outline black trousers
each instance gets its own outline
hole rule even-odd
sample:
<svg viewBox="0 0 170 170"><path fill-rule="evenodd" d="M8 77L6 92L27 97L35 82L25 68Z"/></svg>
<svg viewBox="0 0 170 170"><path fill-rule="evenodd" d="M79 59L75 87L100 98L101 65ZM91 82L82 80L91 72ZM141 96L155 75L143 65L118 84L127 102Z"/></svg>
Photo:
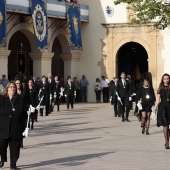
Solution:
<svg viewBox="0 0 170 170"><path fill-rule="evenodd" d="M118 101L116 99L113 104L114 111L114 115L117 116L118 116Z"/></svg>
<svg viewBox="0 0 170 170"><path fill-rule="evenodd" d="M80 89L79 89L77 90L76 91L76 95L75 102L80 102L80 98L81 94L80 93Z"/></svg>
<svg viewBox="0 0 170 170"><path fill-rule="evenodd" d="M4 161L6 160L7 152L6 154L7 150L8 145L9 145L10 153L10 168L16 168L16 163L19 158L20 152L21 141L23 140L19 139L21 140L4 139L0 139L0 146L1 156L1 160Z"/></svg>
<svg viewBox="0 0 170 170"><path fill-rule="evenodd" d="M73 106L74 96L72 95L67 95L66 100L67 104L67 108L69 108L70 103L72 108L73 108Z"/></svg>
<svg viewBox="0 0 170 170"><path fill-rule="evenodd" d="M108 102L109 100L109 87L103 87L103 91L102 89L103 95L103 102Z"/></svg>
<svg viewBox="0 0 170 170"><path fill-rule="evenodd" d="M99 102L101 101L101 90L97 90L96 93L96 101Z"/></svg>
<svg viewBox="0 0 170 170"><path fill-rule="evenodd" d="M43 99L42 104L41 102L41 106L45 106L46 110L46 113L44 114L48 115L49 113L49 108L50 104L49 106L49 100L47 99ZM40 115L43 116L43 108L40 108Z"/></svg>
<svg viewBox="0 0 170 170"><path fill-rule="evenodd" d="M121 105L120 101L118 101L118 105L119 111L118 111L122 116L122 120L127 119L129 118L129 114L131 107L129 107L126 105L126 101L127 102L125 98L123 98L121 99L122 103ZM126 119L125 116L125 110L126 112ZM123 105L122 106L122 104L123 104Z"/></svg>
<svg viewBox="0 0 170 170"><path fill-rule="evenodd" d="M80 91L81 89L81 102L84 102L82 101L87 102L87 88L88 87L85 86L81 87Z"/></svg>

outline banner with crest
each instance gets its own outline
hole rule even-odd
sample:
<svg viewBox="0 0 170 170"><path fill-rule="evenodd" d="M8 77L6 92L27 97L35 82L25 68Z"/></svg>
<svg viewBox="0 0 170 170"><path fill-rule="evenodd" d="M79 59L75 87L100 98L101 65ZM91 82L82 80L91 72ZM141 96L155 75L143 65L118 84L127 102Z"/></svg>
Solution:
<svg viewBox="0 0 170 170"><path fill-rule="evenodd" d="M7 29L6 14L6 0L0 0L0 47L6 47L6 39L7 33L6 35L7 31L6 29Z"/></svg>
<svg viewBox="0 0 170 170"><path fill-rule="evenodd" d="M46 0L30 0L30 7L32 15L33 22L35 35L36 36L36 40L38 49L48 49L48 25L47 8L47 4Z"/></svg>
<svg viewBox="0 0 170 170"><path fill-rule="evenodd" d="M81 28L80 11L80 5L76 3L72 3L68 2L66 4L67 18L69 33L70 44L71 50L82 50L82 43L81 32Z"/></svg>

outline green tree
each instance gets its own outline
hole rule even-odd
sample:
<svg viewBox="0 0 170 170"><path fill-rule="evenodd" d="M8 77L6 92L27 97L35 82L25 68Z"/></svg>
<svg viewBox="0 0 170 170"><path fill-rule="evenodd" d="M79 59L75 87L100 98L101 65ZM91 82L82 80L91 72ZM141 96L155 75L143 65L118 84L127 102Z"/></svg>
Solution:
<svg viewBox="0 0 170 170"><path fill-rule="evenodd" d="M156 27L160 29L164 29L168 27L170 27L170 0L115 0L114 4L115 3L117 5L122 3L126 3L128 4L128 8L131 8L135 13L136 17L131 20L131 23L134 24L145 24L151 22L155 22Z"/></svg>

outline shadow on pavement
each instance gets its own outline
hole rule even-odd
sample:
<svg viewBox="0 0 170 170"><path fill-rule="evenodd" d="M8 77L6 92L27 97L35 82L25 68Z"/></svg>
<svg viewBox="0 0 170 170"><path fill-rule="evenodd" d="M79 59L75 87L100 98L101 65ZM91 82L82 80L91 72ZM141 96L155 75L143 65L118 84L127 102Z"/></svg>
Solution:
<svg viewBox="0 0 170 170"><path fill-rule="evenodd" d="M68 143L72 143L84 141L93 140L103 138L101 137L97 137L95 138L91 138L79 139L73 140L61 141L55 142L41 143L34 145L28 145L25 147L24 148L24 149L28 149L33 148L47 146L52 145L56 145Z"/></svg>
<svg viewBox="0 0 170 170"><path fill-rule="evenodd" d="M102 153L89 154L74 156L68 157L56 159L44 161L42 161L38 163L26 165L23 165L22 168L33 168L42 166L53 165L57 165L55 164L66 166L76 166L87 163L85 162L81 162L84 161L94 158L99 158L103 156L105 156L109 154L116 153L114 152L104 152Z"/></svg>

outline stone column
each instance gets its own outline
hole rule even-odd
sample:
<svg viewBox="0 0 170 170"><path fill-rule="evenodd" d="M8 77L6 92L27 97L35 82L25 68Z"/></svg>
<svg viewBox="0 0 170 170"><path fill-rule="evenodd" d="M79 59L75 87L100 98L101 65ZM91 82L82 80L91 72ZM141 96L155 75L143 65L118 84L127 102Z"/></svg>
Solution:
<svg viewBox="0 0 170 170"><path fill-rule="evenodd" d="M74 53L72 54L61 54L60 56L64 62L64 79L66 80L68 76L71 76L72 78L76 76L77 77L79 77L79 61L81 54L79 53Z"/></svg>
<svg viewBox="0 0 170 170"><path fill-rule="evenodd" d="M31 52L30 55L31 59L32 57L33 63L33 76L37 77L41 77L43 75L47 76L49 72L50 74L51 72L51 64L52 58L54 54L55 53L52 53L47 51L41 52L42 51L37 51L35 52Z"/></svg>
<svg viewBox="0 0 170 170"><path fill-rule="evenodd" d="M149 68L149 72L153 73L152 74L152 78L153 84L154 89L157 89L157 33L156 31L152 31L149 36L150 36L151 52L151 56L149 56L148 63Z"/></svg>
<svg viewBox="0 0 170 170"><path fill-rule="evenodd" d="M111 80L113 78L113 74L115 74L114 70L113 69L113 28L111 27L112 28L107 28L107 53L106 64L106 68L107 78Z"/></svg>
<svg viewBox="0 0 170 170"><path fill-rule="evenodd" d="M9 50L0 49L0 78L3 74L7 76L8 79L8 57L11 51Z"/></svg>

